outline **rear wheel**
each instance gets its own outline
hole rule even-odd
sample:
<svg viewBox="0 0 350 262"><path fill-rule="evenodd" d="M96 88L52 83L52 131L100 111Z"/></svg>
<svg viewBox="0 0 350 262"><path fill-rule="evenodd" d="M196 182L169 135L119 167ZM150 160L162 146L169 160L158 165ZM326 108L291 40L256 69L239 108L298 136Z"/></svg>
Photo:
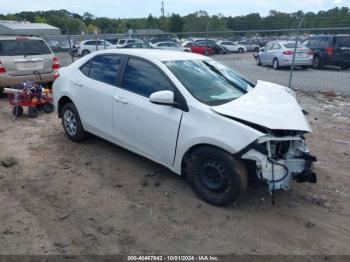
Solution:
<svg viewBox="0 0 350 262"><path fill-rule="evenodd" d="M279 62L277 58L276 57L273 61L273 69L278 70L279 68Z"/></svg>
<svg viewBox="0 0 350 262"><path fill-rule="evenodd" d="M89 50L84 50L81 55L83 57L91 53Z"/></svg>
<svg viewBox="0 0 350 262"><path fill-rule="evenodd" d="M317 55L315 56L314 56L312 64L312 67L315 69L321 69L322 67L322 62L321 58Z"/></svg>
<svg viewBox="0 0 350 262"><path fill-rule="evenodd" d="M308 66L301 66L302 71L303 70L307 70L308 68Z"/></svg>
<svg viewBox="0 0 350 262"><path fill-rule="evenodd" d="M36 106L32 106L28 107L28 117L33 118L39 117L38 116L39 113L38 110Z"/></svg>
<svg viewBox="0 0 350 262"><path fill-rule="evenodd" d="M62 121L63 127L66 134L70 139L76 142L78 142L82 141L87 138L87 134L84 130L77 110L74 104L72 103L68 103L63 106L63 107L61 111Z"/></svg>
<svg viewBox="0 0 350 262"><path fill-rule="evenodd" d="M52 113L54 110L54 105L51 103L47 103L42 106L42 107L44 111L44 112L48 113Z"/></svg>
<svg viewBox="0 0 350 262"><path fill-rule="evenodd" d="M246 169L243 163L230 154L220 149L214 147L206 146L194 151L186 162L186 173L188 181L195 192L201 199L211 204L219 206L225 206L230 204L236 200L239 194L247 188L248 178Z"/></svg>
<svg viewBox="0 0 350 262"><path fill-rule="evenodd" d="M243 53L244 51L244 49L243 48L239 48L238 51L238 53Z"/></svg>

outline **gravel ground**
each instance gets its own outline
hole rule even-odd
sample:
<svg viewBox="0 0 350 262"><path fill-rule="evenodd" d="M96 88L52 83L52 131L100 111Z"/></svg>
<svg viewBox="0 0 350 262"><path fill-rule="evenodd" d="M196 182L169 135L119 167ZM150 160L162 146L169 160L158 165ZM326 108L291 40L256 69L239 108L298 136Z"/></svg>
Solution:
<svg viewBox="0 0 350 262"><path fill-rule="evenodd" d="M157 164L93 136L83 143L74 143L67 139L56 114L41 114L35 119L23 117L13 121L10 108L5 99L0 99L0 161L0 218L0 254L204 254L350 254L349 246L350 238L350 173L350 123L349 114L350 100L342 98L326 98L320 94L310 95L299 91L298 96L302 105L309 113L309 119L314 132L307 137L311 150L320 160L315 164L319 180L318 184L295 184L292 191L277 193L277 206L272 205L264 185L254 184L230 207L220 208L209 205L199 200L184 180ZM254 67L267 73L266 78L271 71ZM311 70L300 74L317 73Z"/></svg>

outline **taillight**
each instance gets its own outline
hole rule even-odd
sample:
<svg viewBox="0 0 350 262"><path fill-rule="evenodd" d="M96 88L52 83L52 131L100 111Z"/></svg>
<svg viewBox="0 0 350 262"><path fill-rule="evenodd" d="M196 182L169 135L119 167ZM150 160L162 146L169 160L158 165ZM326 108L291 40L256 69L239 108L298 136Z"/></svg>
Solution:
<svg viewBox="0 0 350 262"><path fill-rule="evenodd" d="M287 50L282 53L285 55L292 55L295 53L293 52L295 51Z"/></svg>
<svg viewBox="0 0 350 262"><path fill-rule="evenodd" d="M0 73L6 73L6 70L1 61L0 62Z"/></svg>
<svg viewBox="0 0 350 262"><path fill-rule="evenodd" d="M58 70L60 67L59 63L59 59L57 57L53 57L52 62L53 62L52 65L52 69L54 70Z"/></svg>
<svg viewBox="0 0 350 262"><path fill-rule="evenodd" d="M329 56L332 56L334 51L334 49L332 48L327 48L326 51Z"/></svg>

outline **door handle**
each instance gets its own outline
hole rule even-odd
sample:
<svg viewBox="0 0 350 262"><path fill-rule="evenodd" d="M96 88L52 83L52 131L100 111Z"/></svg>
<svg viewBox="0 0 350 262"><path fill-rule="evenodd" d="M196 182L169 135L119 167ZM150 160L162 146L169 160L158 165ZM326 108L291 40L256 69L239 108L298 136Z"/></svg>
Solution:
<svg viewBox="0 0 350 262"><path fill-rule="evenodd" d="M82 86L83 85L82 82L78 81L73 81L73 84L78 86Z"/></svg>
<svg viewBox="0 0 350 262"><path fill-rule="evenodd" d="M129 102L124 98L120 97L116 96L118 97L114 97L116 102L123 104L127 104Z"/></svg>

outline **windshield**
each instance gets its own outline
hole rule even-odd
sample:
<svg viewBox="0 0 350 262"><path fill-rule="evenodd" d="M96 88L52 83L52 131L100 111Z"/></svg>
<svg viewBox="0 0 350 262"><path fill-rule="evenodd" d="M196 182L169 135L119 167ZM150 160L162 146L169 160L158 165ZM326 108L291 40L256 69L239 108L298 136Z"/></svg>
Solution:
<svg viewBox="0 0 350 262"><path fill-rule="evenodd" d="M0 56L8 56L29 55L36 55L51 54L51 50L43 40L21 39L17 39L15 40L4 40L0 41Z"/></svg>
<svg viewBox="0 0 350 262"><path fill-rule="evenodd" d="M209 59L205 60L192 60L170 61L163 62L195 98L204 103L211 106L220 105L231 101L241 96L245 93L249 86L251 87L254 85L243 79L240 75L218 63L212 60Z"/></svg>

